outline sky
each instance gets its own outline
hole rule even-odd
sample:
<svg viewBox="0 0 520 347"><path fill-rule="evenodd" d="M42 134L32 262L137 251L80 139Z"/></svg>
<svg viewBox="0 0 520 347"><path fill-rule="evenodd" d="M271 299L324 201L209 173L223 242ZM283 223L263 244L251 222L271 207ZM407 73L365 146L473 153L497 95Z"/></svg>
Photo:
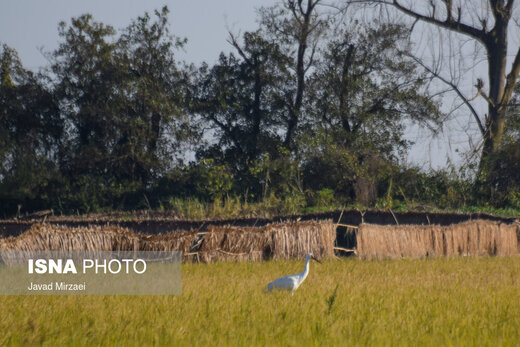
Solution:
<svg viewBox="0 0 520 347"><path fill-rule="evenodd" d="M111 25L116 29L123 29L135 18L147 11L150 13L167 5L170 11L171 32L176 36L188 38L188 44L185 49L186 60L195 63L216 61L220 52L229 50L229 45L226 40L228 28L235 32L251 30L256 28L256 8L276 4L275 0L145 0L7 0L1 0L0 5L0 41L17 50L25 67L34 71L47 63L40 51L41 46L48 52L57 47L59 37L57 28L60 21L69 22L71 18L87 13L92 14L95 20Z"/></svg>
<svg viewBox="0 0 520 347"><path fill-rule="evenodd" d="M92 14L95 20L112 26L116 29L121 29L130 24L131 20L141 15L146 11L150 13L167 5L170 11L171 32L176 36L188 39L188 43L178 57L191 63L199 64L204 61L214 63L222 51L228 52L232 49L227 41L229 29L234 33L257 29L257 21L256 9L262 6L270 6L278 2L275 0L137 0L0 0L0 42L5 43L17 51L25 68L35 71L47 64L41 49L48 52L56 48L59 40L57 27L60 21L69 22L71 18L87 13ZM434 139L429 131L412 126L407 130L406 138L416 143L407 156L407 161L427 169L444 167L449 160L456 163L460 160L455 150L459 148L463 151L468 142L462 134L453 141L454 135L448 131L452 126L448 125L446 132Z"/></svg>

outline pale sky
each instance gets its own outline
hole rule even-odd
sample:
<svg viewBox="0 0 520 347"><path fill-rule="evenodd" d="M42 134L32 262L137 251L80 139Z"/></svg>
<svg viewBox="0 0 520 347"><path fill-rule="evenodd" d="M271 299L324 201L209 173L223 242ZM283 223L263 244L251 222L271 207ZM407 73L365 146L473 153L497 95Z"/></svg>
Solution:
<svg viewBox="0 0 520 347"><path fill-rule="evenodd" d="M121 29L130 24L131 20L141 15L146 11L150 13L167 5L170 11L171 32L177 36L189 38L184 59L194 63L205 61L214 62L222 50L228 51L227 27L235 32L255 29L257 25L255 9L261 6L269 6L276 3L276 0L121 0L0 0L0 41L17 50L25 67L34 71L47 63L38 49L43 46L48 52L58 46L58 23L63 20L69 22L71 18L90 12L96 21L111 25L116 29Z"/></svg>
<svg viewBox="0 0 520 347"><path fill-rule="evenodd" d="M70 22L71 18L90 12L96 20L112 26L117 30L124 28L135 18L146 11L150 13L167 5L170 11L171 32L178 37L187 37L188 43L184 52L179 54L179 58L191 63L199 64L203 61L214 63L221 51L230 51L230 46L227 42L229 28L235 33L256 29L257 7L274 5L278 0L120 0L0 0L0 41L17 50L25 68L35 71L48 64L39 50L51 51L58 46L58 22L63 21ZM457 156L454 152L455 148L447 145L450 136L445 134L433 141L428 131L410 127L407 137L416 143L409 152L408 161L427 168L432 167L437 168L445 166L448 157L457 162ZM464 138L460 144L464 148Z"/></svg>

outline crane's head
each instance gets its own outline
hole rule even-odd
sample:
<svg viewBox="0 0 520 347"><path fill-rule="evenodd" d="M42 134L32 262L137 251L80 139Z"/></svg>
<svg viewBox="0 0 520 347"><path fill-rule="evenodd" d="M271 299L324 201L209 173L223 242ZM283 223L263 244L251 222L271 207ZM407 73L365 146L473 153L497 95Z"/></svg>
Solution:
<svg viewBox="0 0 520 347"><path fill-rule="evenodd" d="M310 259L314 260L319 263L321 264L321 261L316 258L312 253L308 253L306 257L306 259Z"/></svg>

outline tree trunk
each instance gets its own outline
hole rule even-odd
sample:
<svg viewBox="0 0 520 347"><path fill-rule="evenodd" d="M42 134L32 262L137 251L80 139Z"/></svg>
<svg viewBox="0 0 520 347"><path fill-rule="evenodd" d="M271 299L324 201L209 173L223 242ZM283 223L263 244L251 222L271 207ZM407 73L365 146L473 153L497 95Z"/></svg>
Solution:
<svg viewBox="0 0 520 347"><path fill-rule="evenodd" d="M504 127L507 107L502 105L506 81L507 47L507 30L508 22L498 17L494 28L485 44L487 50L488 62L489 85L488 108L488 115L486 121L486 132L483 139L483 147L479 167L479 175L486 181L488 176L492 175L492 167L488 165L494 158L500 147L504 131ZM505 102L509 103L509 99Z"/></svg>
<svg viewBox="0 0 520 347"><path fill-rule="evenodd" d="M157 146L160 135L161 125L161 116L158 112L153 112L151 118L151 132L149 140L149 154L153 156L157 155L156 154Z"/></svg>
<svg viewBox="0 0 520 347"><path fill-rule="evenodd" d="M293 105L290 107L288 126L284 143L285 146L290 149L292 145L292 140L299 121L299 115L303 101L303 97L305 86L305 71L304 64L305 52L307 48L308 24L309 26L310 15L305 17L304 25L301 31L302 35L300 39L297 56L296 76L297 80L297 85L296 94Z"/></svg>
<svg viewBox="0 0 520 347"><path fill-rule="evenodd" d="M300 2L300 12L303 18L300 25L298 37L298 48L296 60L296 94L289 111L289 118L287 126L287 130L284 142L284 146L289 149L292 149L292 142L298 125L305 89L305 76L306 72L305 63L305 56L308 45L308 40L311 30L311 23L313 11L316 5L319 1L308 0L306 10L304 11Z"/></svg>
<svg viewBox="0 0 520 347"><path fill-rule="evenodd" d="M256 155L258 154L258 141L260 133L262 117L261 106L261 97L263 86L261 76L260 66L255 69L254 96L253 106L252 108L253 124L251 133L250 144L248 150L248 161L252 161L256 159Z"/></svg>

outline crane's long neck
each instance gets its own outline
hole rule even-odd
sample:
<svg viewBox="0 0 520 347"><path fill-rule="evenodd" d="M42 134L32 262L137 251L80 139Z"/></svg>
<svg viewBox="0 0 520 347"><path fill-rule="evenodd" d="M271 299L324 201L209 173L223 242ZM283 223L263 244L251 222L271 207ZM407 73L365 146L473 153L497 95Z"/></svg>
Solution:
<svg viewBox="0 0 520 347"><path fill-rule="evenodd" d="M310 264L309 266L310 261L310 257L307 257L306 260L305 267L302 273L301 274L301 275L304 280L307 276L309 272L309 270Z"/></svg>

